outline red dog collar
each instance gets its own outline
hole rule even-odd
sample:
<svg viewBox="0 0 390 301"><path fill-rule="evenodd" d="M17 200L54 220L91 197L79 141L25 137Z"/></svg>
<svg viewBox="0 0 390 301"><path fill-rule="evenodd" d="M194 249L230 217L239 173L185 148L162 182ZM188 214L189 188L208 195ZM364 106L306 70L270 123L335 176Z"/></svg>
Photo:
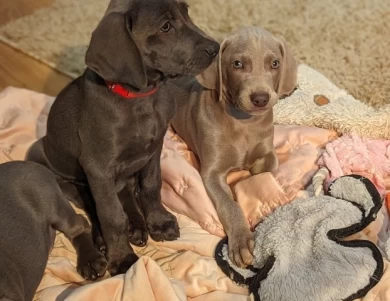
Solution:
<svg viewBox="0 0 390 301"><path fill-rule="evenodd" d="M116 94L128 99L139 98L146 97L154 94L158 89L158 86L153 89L147 92L142 93L140 92L135 92L128 90L122 86L123 85L113 83L108 81L105 81L107 86L109 90Z"/></svg>

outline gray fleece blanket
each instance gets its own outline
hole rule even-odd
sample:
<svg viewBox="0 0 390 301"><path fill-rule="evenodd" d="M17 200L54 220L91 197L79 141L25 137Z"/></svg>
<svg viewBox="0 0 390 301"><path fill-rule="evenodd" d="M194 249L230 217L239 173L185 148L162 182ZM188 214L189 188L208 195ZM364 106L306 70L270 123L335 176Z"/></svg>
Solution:
<svg viewBox="0 0 390 301"><path fill-rule="evenodd" d="M244 269L234 266L228 257L227 238L223 239L218 245L215 253L217 261L222 270L237 283L248 286L251 293L250 299L258 301L330 301L353 300L364 296L380 279L383 273L383 260L379 250L371 241L359 240L345 240L345 238L362 230L374 220L382 204L381 197L373 184L367 178L352 175L339 178L330 186L328 195L296 200L278 209L257 226L255 233L254 265Z"/></svg>

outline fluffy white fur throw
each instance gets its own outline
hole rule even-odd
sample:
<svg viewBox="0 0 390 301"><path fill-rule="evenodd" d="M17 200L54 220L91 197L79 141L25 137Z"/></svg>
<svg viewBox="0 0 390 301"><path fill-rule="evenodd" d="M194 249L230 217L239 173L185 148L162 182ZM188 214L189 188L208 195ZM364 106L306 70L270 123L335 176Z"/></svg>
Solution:
<svg viewBox="0 0 390 301"><path fill-rule="evenodd" d="M298 88L292 95L284 99L280 100L274 109L275 123L280 124L294 124L312 126L328 129L333 129L342 134L349 133L355 133L360 136L375 138L379 138L390 139L390 95L389 98L389 104L378 109L366 105L336 86L322 74L306 65L301 64L298 69ZM313 99L318 95L324 95L330 102L323 105L318 105Z"/></svg>
<svg viewBox="0 0 390 301"><path fill-rule="evenodd" d="M254 263L247 269L241 269L232 264L227 254L227 239L222 240L216 248L216 259L221 269L236 282L249 287L253 300L258 301L302 301L306 300L315 301L351 301L364 296L381 278L383 271L383 261L381 253L375 245L367 240L343 239L360 231L376 219L377 214L382 205L381 198L375 187L368 179L354 175L342 177L333 182L329 190L330 196L321 196L304 199L297 199L287 205L280 207L256 227L255 234Z"/></svg>

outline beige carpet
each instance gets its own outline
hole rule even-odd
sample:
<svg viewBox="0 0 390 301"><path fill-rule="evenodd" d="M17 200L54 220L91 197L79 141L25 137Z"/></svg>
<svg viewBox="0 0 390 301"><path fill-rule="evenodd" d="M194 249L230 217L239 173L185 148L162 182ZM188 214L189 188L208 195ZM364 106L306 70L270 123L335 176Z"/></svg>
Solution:
<svg viewBox="0 0 390 301"><path fill-rule="evenodd" d="M390 0L226 0L188 0L193 20L204 30L219 40L238 27L248 25L262 26L277 35L283 35L290 44L300 61L309 65L323 73L339 86L345 89L355 97L371 105L378 106L390 103ZM84 67L84 54L91 32L103 14L109 0L55 0L55 4L50 7L39 10L32 15L21 18L0 28L0 39L66 73L74 76L80 73Z"/></svg>

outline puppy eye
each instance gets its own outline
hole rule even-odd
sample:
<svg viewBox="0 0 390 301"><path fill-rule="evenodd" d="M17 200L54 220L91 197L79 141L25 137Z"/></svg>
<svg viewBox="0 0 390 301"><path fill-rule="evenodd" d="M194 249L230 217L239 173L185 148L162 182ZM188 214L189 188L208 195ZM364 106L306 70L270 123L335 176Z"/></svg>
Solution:
<svg viewBox="0 0 390 301"><path fill-rule="evenodd" d="M280 67L280 62L278 60L274 60L271 65L273 69L276 69Z"/></svg>
<svg viewBox="0 0 390 301"><path fill-rule="evenodd" d="M166 33L170 31L171 27L172 27L170 22L166 22L160 29L161 32Z"/></svg>
<svg viewBox="0 0 390 301"><path fill-rule="evenodd" d="M233 61L233 62L232 64L235 69L243 69L244 66L243 65L240 61Z"/></svg>

